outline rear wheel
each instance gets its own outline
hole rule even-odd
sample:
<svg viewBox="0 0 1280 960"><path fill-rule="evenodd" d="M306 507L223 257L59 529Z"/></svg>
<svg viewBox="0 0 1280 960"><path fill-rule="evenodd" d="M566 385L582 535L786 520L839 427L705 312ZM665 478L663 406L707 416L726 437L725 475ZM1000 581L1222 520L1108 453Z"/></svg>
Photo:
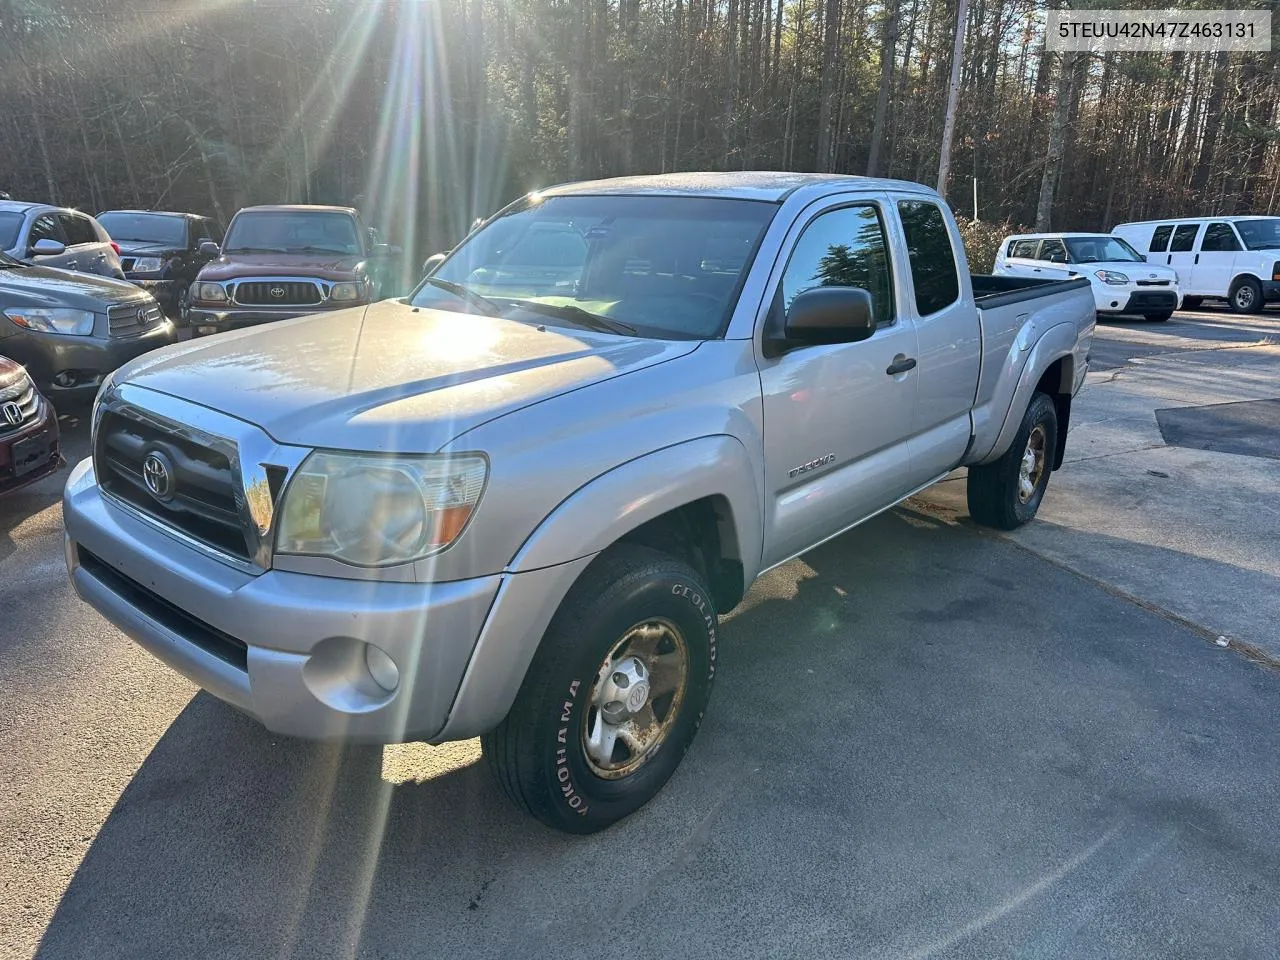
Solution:
<svg viewBox="0 0 1280 960"><path fill-rule="evenodd" d="M646 547L622 543L603 554L586 571L563 602L544 637L510 713L499 727L481 739L484 755L506 793L521 808L550 826L572 833L593 833L634 812L655 796L679 764L699 728L710 694L715 671L717 614L707 589L695 571L679 560Z"/></svg>
<svg viewBox="0 0 1280 960"><path fill-rule="evenodd" d="M997 461L969 468L967 484L967 498L971 518L982 525L1009 530L1026 523L1034 518L1047 487L1057 440L1058 425L1055 405L1048 395L1036 392L1024 415L1022 422L1010 448Z"/></svg>
<svg viewBox="0 0 1280 960"><path fill-rule="evenodd" d="M1256 313L1262 310L1264 302L1261 284L1251 276L1238 280L1229 293L1228 301L1233 311L1242 314Z"/></svg>
<svg viewBox="0 0 1280 960"><path fill-rule="evenodd" d="M1164 311L1162 312L1145 314L1145 319L1151 322L1164 322L1170 319L1174 311Z"/></svg>

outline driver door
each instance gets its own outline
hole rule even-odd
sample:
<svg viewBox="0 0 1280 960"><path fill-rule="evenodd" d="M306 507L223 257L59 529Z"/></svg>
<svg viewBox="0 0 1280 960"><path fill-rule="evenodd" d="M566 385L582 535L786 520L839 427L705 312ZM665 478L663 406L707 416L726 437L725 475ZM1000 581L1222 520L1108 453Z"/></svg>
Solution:
<svg viewBox="0 0 1280 960"><path fill-rule="evenodd" d="M793 229L789 257L773 288L773 310L785 312L798 293L816 286L853 286L868 290L872 297L878 330L861 342L801 346L771 359L758 354L764 409L766 515L763 566L774 566L895 502L913 488L908 444L916 405L916 329L908 313L896 307L894 271L885 220L893 209L876 197L826 207Z"/></svg>

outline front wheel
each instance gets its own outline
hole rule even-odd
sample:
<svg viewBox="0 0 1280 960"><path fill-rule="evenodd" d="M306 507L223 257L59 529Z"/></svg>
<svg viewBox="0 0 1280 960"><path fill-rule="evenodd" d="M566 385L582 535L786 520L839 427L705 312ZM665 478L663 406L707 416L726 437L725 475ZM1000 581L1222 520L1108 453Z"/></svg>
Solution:
<svg viewBox="0 0 1280 960"><path fill-rule="evenodd" d="M569 592L547 630L510 713L498 728L481 738L484 756L507 794L522 809L552 827L572 833L593 833L629 815L655 796L675 770L698 731L715 676L717 614L708 590L697 573L682 561L646 547L622 543L598 557Z"/></svg>
<svg viewBox="0 0 1280 960"><path fill-rule="evenodd" d="M1237 282L1230 292L1228 300L1233 311L1239 314L1250 314L1260 312L1264 303L1261 285L1255 278L1247 277Z"/></svg>
<svg viewBox="0 0 1280 960"><path fill-rule="evenodd" d="M1202 298L1197 296L1183 296L1179 309L1192 310L1198 310L1202 304Z"/></svg>
<svg viewBox="0 0 1280 960"><path fill-rule="evenodd" d="M1164 322L1170 319L1173 315L1173 311L1163 311L1156 313L1150 313L1144 314L1145 319L1150 322Z"/></svg>
<svg viewBox="0 0 1280 960"><path fill-rule="evenodd" d="M1000 458L991 463L970 467L967 482L967 497L970 514L976 523L1000 529L1011 530L1028 522L1034 518L1046 490L1057 443L1058 423L1054 401L1047 394L1035 393L1026 411L1012 445Z"/></svg>

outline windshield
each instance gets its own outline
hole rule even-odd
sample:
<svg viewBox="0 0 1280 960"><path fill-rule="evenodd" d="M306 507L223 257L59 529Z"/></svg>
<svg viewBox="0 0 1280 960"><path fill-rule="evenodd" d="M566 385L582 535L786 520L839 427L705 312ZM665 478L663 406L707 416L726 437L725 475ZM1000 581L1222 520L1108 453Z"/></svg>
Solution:
<svg viewBox="0 0 1280 960"><path fill-rule="evenodd" d="M518 309L521 301L562 309L564 322L572 322L573 308L629 326L642 336L702 340L721 334L742 279L776 205L754 201L688 197L569 196L530 202L490 222L467 240L434 272L433 277L487 298L500 306ZM427 284L417 290L410 301L415 305L458 309L462 299L439 284ZM556 320L554 313L538 310L537 321Z"/></svg>
<svg viewBox="0 0 1280 960"><path fill-rule="evenodd" d="M183 246L187 243L186 220L181 217L142 213L107 212L97 218L113 240L179 246Z"/></svg>
<svg viewBox="0 0 1280 960"><path fill-rule="evenodd" d="M0 250L10 249L16 244L24 218L23 214L15 212L0 212Z"/></svg>
<svg viewBox="0 0 1280 960"><path fill-rule="evenodd" d="M247 211L236 215L225 237L224 252L326 253L357 256L363 253L356 222L349 214L336 212L291 211Z"/></svg>
<svg viewBox="0 0 1280 960"><path fill-rule="evenodd" d="M1073 263L1112 262L1145 262L1145 258L1124 240L1113 236L1100 235L1095 237L1066 238L1065 241Z"/></svg>
<svg viewBox="0 0 1280 960"><path fill-rule="evenodd" d="M1235 221L1235 225L1247 249L1254 250L1280 249L1280 218L1274 217Z"/></svg>

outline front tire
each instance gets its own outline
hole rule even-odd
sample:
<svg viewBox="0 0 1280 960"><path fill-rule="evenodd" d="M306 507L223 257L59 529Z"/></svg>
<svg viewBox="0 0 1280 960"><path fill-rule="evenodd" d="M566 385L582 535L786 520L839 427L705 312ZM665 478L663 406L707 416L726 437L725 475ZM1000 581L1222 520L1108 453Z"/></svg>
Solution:
<svg viewBox="0 0 1280 960"><path fill-rule="evenodd" d="M1157 313L1148 313L1144 315L1145 319L1150 322L1164 322L1169 320L1173 316L1173 311L1164 311Z"/></svg>
<svg viewBox="0 0 1280 960"><path fill-rule="evenodd" d="M716 668L717 614L707 586L689 565L651 548L621 543L597 558L565 597L545 635L507 718L482 740L483 753L502 787L516 805L550 826L571 833L594 833L633 813L655 796L676 769L698 730L711 692Z"/></svg>
<svg viewBox="0 0 1280 960"><path fill-rule="evenodd" d="M1010 448L998 459L991 463L970 467L967 482L967 499L971 517L979 524L1010 531L1033 520L1046 490L1057 444L1058 421L1053 399L1045 394L1036 392L1024 414L1022 422Z"/></svg>
<svg viewBox="0 0 1280 960"><path fill-rule="evenodd" d="M1183 296L1179 309L1192 310L1198 310L1202 304L1202 298L1197 296Z"/></svg>
<svg viewBox="0 0 1280 960"><path fill-rule="evenodd" d="M1263 308L1264 302L1261 284L1255 279L1251 277L1246 277L1237 282L1230 291L1228 301L1234 313L1242 314L1252 314L1260 312Z"/></svg>

